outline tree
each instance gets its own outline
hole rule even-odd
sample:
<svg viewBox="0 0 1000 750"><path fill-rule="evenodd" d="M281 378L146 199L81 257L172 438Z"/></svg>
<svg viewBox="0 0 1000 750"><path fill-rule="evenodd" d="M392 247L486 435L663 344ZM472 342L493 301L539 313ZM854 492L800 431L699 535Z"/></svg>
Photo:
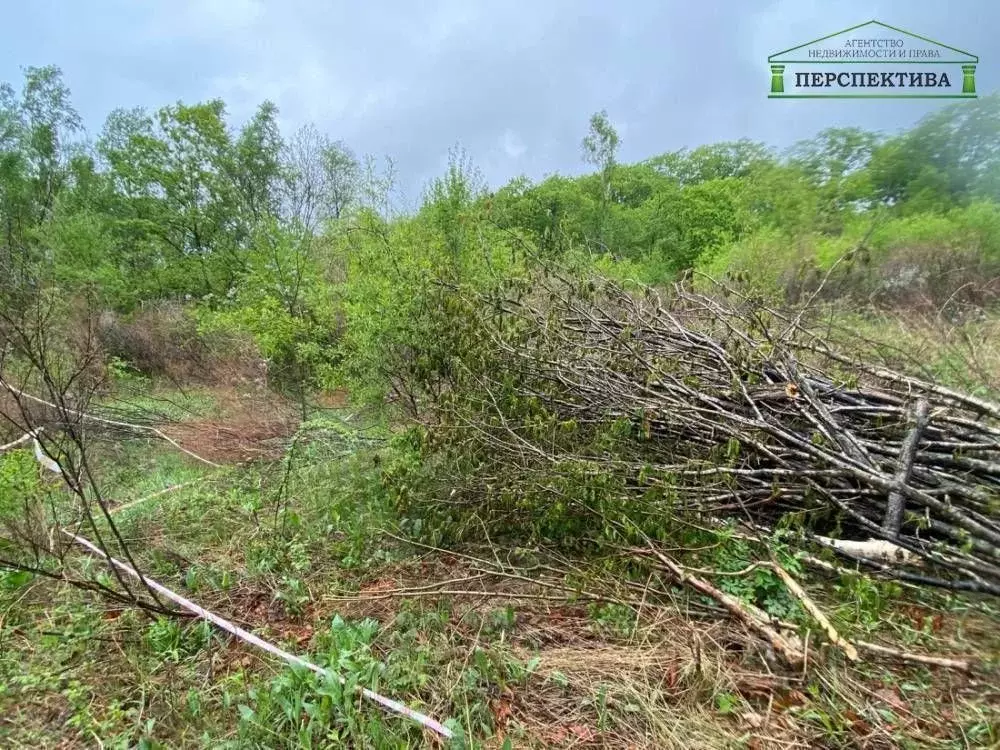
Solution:
<svg viewBox="0 0 1000 750"><path fill-rule="evenodd" d="M1000 148L997 135L1000 131L1000 93L933 112L921 120L916 127L884 142L873 152L869 173L874 196L885 203L909 211L962 205L977 197L999 200Z"/></svg>
<svg viewBox="0 0 1000 750"><path fill-rule="evenodd" d="M277 214L279 198L278 192L281 173L280 155L283 148L283 142L277 122L277 108L272 102L266 101L259 106L254 116L242 130L234 145L234 150L231 162L231 178L236 187L242 207L255 224Z"/></svg>
<svg viewBox="0 0 1000 750"><path fill-rule="evenodd" d="M123 269L137 276L137 288L156 296L184 294L221 296L229 292L248 269L247 259L257 230L279 212L282 144L275 105L265 101L241 131L234 135L226 124L225 105L220 99L193 105L178 104L162 108L152 117L142 110L116 110L108 119L97 145L115 190L108 212L113 219L112 232L123 256Z"/></svg>
<svg viewBox="0 0 1000 750"><path fill-rule="evenodd" d="M113 181L120 190L114 211L116 230L125 245L129 267L150 272L153 278L142 281L148 292L160 296L180 293L203 294L224 292L239 269L239 238L246 235L237 188L232 179L234 159L231 137L224 121L225 108L221 99L195 105L178 104L162 108L152 118L142 110L116 111L108 119L97 147L109 166Z"/></svg>
<svg viewBox="0 0 1000 750"><path fill-rule="evenodd" d="M326 221L342 219L350 209L357 205L361 192L361 166L353 152L342 141L334 141L310 124L299 129L284 150L282 157L285 180L282 214L285 220L298 223L308 231L316 232Z"/></svg>
<svg viewBox="0 0 1000 750"><path fill-rule="evenodd" d="M393 196L397 189L397 179L395 163L391 157L387 156L382 157L384 166L380 169L376 157L368 153L364 158L359 186L359 206L381 217L385 221L390 221L393 209L392 205Z"/></svg>
<svg viewBox="0 0 1000 750"><path fill-rule="evenodd" d="M341 141L334 141L321 153L328 186L327 203L329 218L335 220L343 218L348 210L354 206L359 195L360 164L352 151Z"/></svg>
<svg viewBox="0 0 1000 750"><path fill-rule="evenodd" d="M601 248L606 250L605 229L612 192L612 180L616 162L616 155L620 142L618 134L610 122L606 110L591 115L589 130L582 142L583 160L597 167L599 171L599 210L596 223L596 238Z"/></svg>
<svg viewBox="0 0 1000 750"><path fill-rule="evenodd" d="M449 150L448 166L444 175L433 180L427 188L421 213L441 232L454 273L458 273L462 266L467 245L468 223L466 218L474 203L486 195L486 184L482 175L465 150L456 146Z"/></svg>
<svg viewBox="0 0 1000 750"><path fill-rule="evenodd" d="M692 150L682 149L648 159L645 163L663 175L673 179L683 186L688 186L710 180L730 177L741 178L748 177L754 172L775 162L774 156L769 148L763 144L746 139L702 146Z"/></svg>
<svg viewBox="0 0 1000 750"><path fill-rule="evenodd" d="M548 258L559 257L566 251L572 242L584 240L589 219L594 213L595 199L582 189L579 180L560 176L551 176L535 186L525 177L516 178L500 189L487 200L490 216L501 227L508 230L528 233L537 245L542 256Z"/></svg>
<svg viewBox="0 0 1000 750"><path fill-rule="evenodd" d="M69 138L81 128L80 118L70 103L69 91L63 82L61 72L56 66L26 68L20 98L10 84L0 84L0 224L2 228L2 247L0 251L0 261L6 274L22 273L34 259L35 244L32 234L35 228L50 218L56 197L66 184L72 150Z"/></svg>
<svg viewBox="0 0 1000 750"><path fill-rule="evenodd" d="M35 184L34 197L37 209L43 213L49 211L66 175L66 158L69 152L65 138L82 127L80 118L70 103L69 88L63 83L60 69L51 65L41 68L28 67L25 72L22 107L24 119L29 172Z"/></svg>
<svg viewBox="0 0 1000 750"><path fill-rule="evenodd" d="M619 136L609 120L607 112L603 110L591 116L589 130L582 142L583 157L585 162L592 164L599 169L602 179L602 186L608 195L610 191L611 176L615 166L617 150L620 144Z"/></svg>
<svg viewBox="0 0 1000 750"><path fill-rule="evenodd" d="M799 169L815 188L819 201L819 229L827 231L840 231L843 225L844 213L873 198L867 168L880 141L879 135L853 127L824 129L815 137L796 144L791 151L789 164Z"/></svg>

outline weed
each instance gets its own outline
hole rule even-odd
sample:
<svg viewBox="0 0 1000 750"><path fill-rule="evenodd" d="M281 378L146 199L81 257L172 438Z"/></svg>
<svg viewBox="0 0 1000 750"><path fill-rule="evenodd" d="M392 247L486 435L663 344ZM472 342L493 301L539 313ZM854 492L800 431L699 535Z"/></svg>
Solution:
<svg viewBox="0 0 1000 750"><path fill-rule="evenodd" d="M595 603L588 606L588 614L595 626L596 631L603 635L619 639L627 639L633 631L636 620L636 612L630 607L616 603L600 604Z"/></svg>
<svg viewBox="0 0 1000 750"><path fill-rule="evenodd" d="M152 654L163 660L179 662L184 658L190 656L207 647L212 637L211 625L202 619L194 623L187 623L162 616L151 622L146 631L145 640Z"/></svg>
<svg viewBox="0 0 1000 750"><path fill-rule="evenodd" d="M275 599L283 604L288 614L294 617L299 617L304 613L305 607L311 599L309 592L302 579L287 577L282 578L278 589L275 594Z"/></svg>

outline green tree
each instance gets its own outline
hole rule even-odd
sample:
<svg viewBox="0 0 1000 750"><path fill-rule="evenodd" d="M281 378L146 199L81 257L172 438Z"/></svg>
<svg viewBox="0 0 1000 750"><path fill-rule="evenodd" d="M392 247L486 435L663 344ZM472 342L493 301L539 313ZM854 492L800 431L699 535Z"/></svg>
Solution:
<svg viewBox="0 0 1000 750"><path fill-rule="evenodd" d="M247 223L255 225L278 214L280 179L282 175L280 156L284 146L277 120L277 107L271 102L265 101L242 130L232 147L232 153L228 160L231 179L235 187L240 203L240 209L247 217Z"/></svg>
<svg viewBox="0 0 1000 750"><path fill-rule="evenodd" d="M857 206L863 207L874 197L867 168L880 140L878 135L854 127L825 129L813 138L799 143L791 150L790 165L797 168L815 187L819 201L819 228L823 231L838 231L842 229L846 212Z"/></svg>
<svg viewBox="0 0 1000 750"><path fill-rule="evenodd" d="M602 249L607 249L604 233L608 215L608 210L612 197L612 185L618 148L620 144L618 133L612 125L605 109L591 116L587 135L582 140L582 149L584 161L597 167L599 176L598 201L599 209L595 229L596 239Z"/></svg>
<svg viewBox="0 0 1000 750"><path fill-rule="evenodd" d="M153 118L141 110L118 110L109 117L98 143L98 150L108 167L116 195L109 212L113 218L112 232L121 250L125 273L133 276L143 294L165 296L187 293L201 297L225 295L248 270L247 257L256 230L278 211L281 143L274 105L266 101L235 138L225 123L225 105L219 100L193 105L178 104L160 109Z"/></svg>
<svg viewBox="0 0 1000 750"><path fill-rule="evenodd" d="M746 139L741 140L702 146L690 151L685 149L660 155L646 160L646 164L661 174L674 180L682 186L687 186L710 180L732 177L745 178L761 167L774 163L775 159L769 148L763 144Z"/></svg>
<svg viewBox="0 0 1000 750"><path fill-rule="evenodd" d="M444 175L432 180L425 193L424 203L421 212L441 234L453 273L460 274L468 262L467 253L470 246L470 226L476 202L485 197L486 187L484 178L465 150L459 147L450 148L447 170Z"/></svg>
<svg viewBox="0 0 1000 750"><path fill-rule="evenodd" d="M73 153L71 137L81 129L80 118L71 105L69 91L62 79L61 71L53 66L39 68L31 67L24 70L24 82L19 96L12 86L6 83L0 85L0 224L2 228L2 246L0 259L7 274L22 273L35 261L38 249L32 235L35 229L49 219L57 196L65 186L70 176L69 164Z"/></svg>
<svg viewBox="0 0 1000 750"><path fill-rule="evenodd" d="M303 225L309 231L318 231L324 223L345 217L349 211L359 206L363 187L361 165L352 151L342 141L335 141L312 125L306 125L297 131L282 154L284 177L284 219Z"/></svg>
<svg viewBox="0 0 1000 750"><path fill-rule="evenodd" d="M999 200L1000 146L997 136L1000 131L1000 93L965 102L930 113L910 130L886 141L873 153L869 172L874 196L886 204L910 213L930 209L938 210L955 205L963 205L978 197Z"/></svg>
<svg viewBox="0 0 1000 750"><path fill-rule="evenodd" d="M561 176L551 176L535 186L525 177L516 178L498 190L487 200L489 216L502 228L526 233L537 247L541 256L548 259L561 257L576 243L584 242L593 223L592 217L596 215L598 204L592 193L584 190L579 180Z"/></svg>

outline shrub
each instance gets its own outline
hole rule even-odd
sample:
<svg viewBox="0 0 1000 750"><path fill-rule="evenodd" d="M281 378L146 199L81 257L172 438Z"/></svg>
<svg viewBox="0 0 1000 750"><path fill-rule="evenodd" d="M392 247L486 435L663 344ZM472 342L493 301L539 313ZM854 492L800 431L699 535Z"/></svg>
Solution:
<svg viewBox="0 0 1000 750"><path fill-rule="evenodd" d="M469 336L475 313L464 300L463 293L516 279L523 260L517 235L491 226L475 225L477 207L447 201L429 221L420 217L387 225L375 216L363 217L357 230L340 236L336 251L346 270L344 283L338 289L338 307L344 319L344 333L338 347L342 358L337 377L356 399L379 404L389 394L416 412L422 393L440 393L458 355L479 343ZM453 212L445 222L440 212Z"/></svg>
<svg viewBox="0 0 1000 750"><path fill-rule="evenodd" d="M778 301L799 302L823 285L821 300L844 300L890 308L940 309L948 305L953 312L964 305L986 305L996 302L1000 288L1000 208L992 204L979 203L945 212L930 212L891 218L875 225L870 217L857 217L838 235L831 237L810 233L790 238L773 229L760 231L699 262L698 271L712 278L725 280Z"/></svg>
<svg viewBox="0 0 1000 750"><path fill-rule="evenodd" d="M268 370L273 382L303 394L305 390L330 386L338 357L336 345L340 335L340 325L334 303L333 285L328 277L335 269L325 273L326 247L310 233L283 228L275 222L268 222L256 232L241 277L230 289L225 297L206 296L198 310L198 330L201 335L235 340L250 339L269 365Z"/></svg>
<svg viewBox="0 0 1000 750"><path fill-rule="evenodd" d="M140 372L152 376L164 376L177 383L226 383L234 385L250 383L266 385L266 363L249 337L232 331L199 331L196 318L191 309L175 302L166 301L143 308L126 318L107 311L100 314L97 323L98 338L107 357L127 363Z"/></svg>

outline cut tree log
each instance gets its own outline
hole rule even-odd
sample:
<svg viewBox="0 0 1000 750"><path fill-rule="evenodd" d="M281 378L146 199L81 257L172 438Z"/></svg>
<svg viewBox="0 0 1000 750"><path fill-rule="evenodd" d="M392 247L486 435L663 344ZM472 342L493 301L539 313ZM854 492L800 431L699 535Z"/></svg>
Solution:
<svg viewBox="0 0 1000 750"><path fill-rule="evenodd" d="M901 447L898 468L895 478L896 483L901 487L906 485L910 478L919 442L923 432L927 427L930 407L927 398L920 398L917 403L914 413L914 426ZM894 490L889 494L888 503L882 528L889 537L894 538L899 535L905 504L905 497L901 491Z"/></svg>

